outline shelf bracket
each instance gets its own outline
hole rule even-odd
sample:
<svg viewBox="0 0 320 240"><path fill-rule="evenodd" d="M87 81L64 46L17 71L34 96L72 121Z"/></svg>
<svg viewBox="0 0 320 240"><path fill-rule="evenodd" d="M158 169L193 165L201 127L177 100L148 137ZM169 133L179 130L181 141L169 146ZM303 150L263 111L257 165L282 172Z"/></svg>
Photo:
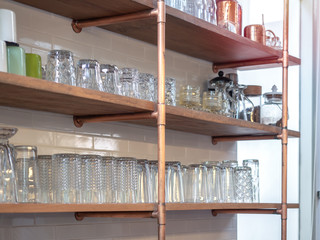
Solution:
<svg viewBox="0 0 320 240"><path fill-rule="evenodd" d="M269 64L278 64L282 63L283 59L281 58L275 57L277 58L267 59L256 59L252 60L235 62L226 63L222 63L214 64L213 62L212 69L215 74L216 73L221 69L231 68L246 67L251 66L255 66Z"/></svg>
<svg viewBox="0 0 320 240"><path fill-rule="evenodd" d="M131 120L152 119L157 119L158 115L158 112L143 112L141 113L137 113L117 114L95 115L93 116L75 116L73 117L74 125L79 128L83 126L84 123L106 122L113 121L124 121Z"/></svg>
<svg viewBox="0 0 320 240"><path fill-rule="evenodd" d="M98 218L153 218L155 217L152 211L130 211L126 212L77 212L75 213L75 217L77 221L82 221L83 219L87 217Z"/></svg>
<svg viewBox="0 0 320 240"><path fill-rule="evenodd" d="M219 214L279 214L279 213L278 209L225 209L223 210L212 210L212 214L213 216L217 216Z"/></svg>
<svg viewBox="0 0 320 240"><path fill-rule="evenodd" d="M152 9L150 10L146 10L132 13L114 16L98 18L83 20L73 20L71 24L72 28L76 33L80 33L82 30L82 28L96 26L106 26L108 25L120 23L132 21L144 19L155 17L159 14L157 9Z"/></svg>
<svg viewBox="0 0 320 240"><path fill-rule="evenodd" d="M253 136L249 135L247 136L235 136L217 137L212 136L212 144L215 145L219 142L235 141L239 141L256 140L270 140L279 139L279 135L263 135Z"/></svg>

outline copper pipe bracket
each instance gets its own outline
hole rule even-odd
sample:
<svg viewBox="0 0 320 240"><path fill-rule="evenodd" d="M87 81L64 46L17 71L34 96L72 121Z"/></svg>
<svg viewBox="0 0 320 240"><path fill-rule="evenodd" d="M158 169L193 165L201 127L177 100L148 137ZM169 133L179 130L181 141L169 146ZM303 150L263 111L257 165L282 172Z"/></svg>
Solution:
<svg viewBox="0 0 320 240"><path fill-rule="evenodd" d="M240 141L257 140L270 140L279 139L278 135L263 135L253 136L249 135L247 136L235 136L217 137L212 136L212 144L215 145L219 142L236 141Z"/></svg>
<svg viewBox="0 0 320 240"><path fill-rule="evenodd" d="M82 30L82 28L78 26L77 22L78 24L78 21L77 20L73 20L71 24L72 28L75 33L80 33Z"/></svg>

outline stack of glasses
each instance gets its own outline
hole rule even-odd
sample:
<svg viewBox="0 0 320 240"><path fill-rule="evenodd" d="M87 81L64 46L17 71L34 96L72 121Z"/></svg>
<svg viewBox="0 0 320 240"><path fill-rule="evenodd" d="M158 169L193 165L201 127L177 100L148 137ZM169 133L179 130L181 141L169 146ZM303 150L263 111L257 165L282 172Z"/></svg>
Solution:
<svg viewBox="0 0 320 240"><path fill-rule="evenodd" d="M156 102L157 100L157 79L152 74L146 73L140 73L136 68L126 68L118 69L117 66L109 64L99 64L98 61L90 59L82 59L78 61L76 67L74 67L74 61L72 52L65 50L51 50L48 55L48 59L46 67L46 80L81 87L110 93L125 96L151 101ZM175 79L171 78L166 78L166 104L175 106L176 92Z"/></svg>
<svg viewBox="0 0 320 240"><path fill-rule="evenodd" d="M151 203L158 201L158 162L126 157L105 157L98 155L83 155L67 153L37 156L36 147L32 146L19 146L15 147L17 154L14 170L16 176L17 196L17 202L66 203L64 204L80 203ZM243 160L243 166L239 167L236 161L228 161L218 162L212 161L185 166L178 162L165 162L166 192L165 198L166 202L173 203L194 202L198 203L221 202L235 202L242 203L259 202L259 160Z"/></svg>

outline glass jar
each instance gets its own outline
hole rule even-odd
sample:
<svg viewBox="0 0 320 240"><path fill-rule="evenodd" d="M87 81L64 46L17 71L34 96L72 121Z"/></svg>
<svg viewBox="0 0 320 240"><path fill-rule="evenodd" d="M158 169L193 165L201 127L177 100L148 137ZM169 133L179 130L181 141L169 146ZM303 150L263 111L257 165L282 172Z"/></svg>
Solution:
<svg viewBox="0 0 320 240"><path fill-rule="evenodd" d="M187 86L182 86L180 90L179 105L185 107L192 109L197 110L201 109L200 94L200 88L201 87L197 86L185 85Z"/></svg>
<svg viewBox="0 0 320 240"><path fill-rule="evenodd" d="M253 122L255 122L260 123L261 121L260 117L261 99L262 91L262 87L257 85L248 85L246 89L244 91L245 96L253 103L254 107L254 109L251 109L252 114L252 118Z"/></svg>
<svg viewBox="0 0 320 240"><path fill-rule="evenodd" d="M264 94L263 95L264 99L264 103L261 107L261 123L263 124L277 126L281 126L282 124L282 94L281 92L277 92L277 88L276 85L273 85L272 90L272 92L268 92Z"/></svg>

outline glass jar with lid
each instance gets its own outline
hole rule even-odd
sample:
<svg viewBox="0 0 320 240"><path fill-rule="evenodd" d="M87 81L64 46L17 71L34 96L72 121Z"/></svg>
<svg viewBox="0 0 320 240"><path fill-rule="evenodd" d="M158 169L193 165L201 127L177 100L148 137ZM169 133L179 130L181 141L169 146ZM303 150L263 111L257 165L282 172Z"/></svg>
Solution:
<svg viewBox="0 0 320 240"><path fill-rule="evenodd" d="M277 92L277 88L276 85L273 85L272 90L272 92L268 92L263 94L264 99L264 103L261 107L261 123L263 124L277 126L281 126L282 120L282 94L281 92Z"/></svg>

